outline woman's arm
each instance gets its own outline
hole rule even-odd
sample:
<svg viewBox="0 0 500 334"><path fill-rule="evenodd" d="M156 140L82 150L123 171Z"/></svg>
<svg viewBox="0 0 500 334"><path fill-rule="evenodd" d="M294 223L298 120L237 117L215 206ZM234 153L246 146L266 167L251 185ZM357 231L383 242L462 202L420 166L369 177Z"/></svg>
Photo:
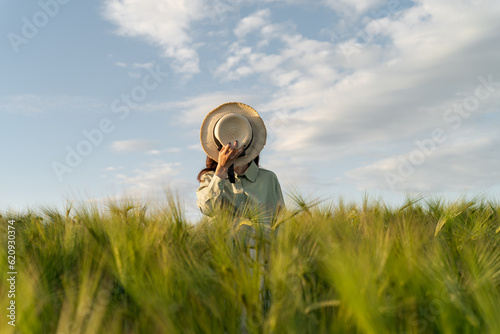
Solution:
<svg viewBox="0 0 500 334"><path fill-rule="evenodd" d="M227 193L224 192L225 179L222 179L216 175L211 173L207 173L202 177L202 181L197 191L197 204L202 213L208 216L212 216L215 206L219 206L226 202L226 203L231 201Z"/></svg>
<svg viewBox="0 0 500 334"><path fill-rule="evenodd" d="M229 167L233 164L235 160L244 150L245 146L237 150L238 142L237 140L233 143L229 143L224 146L219 152L218 163L217 168L214 174L222 179L226 178Z"/></svg>
<svg viewBox="0 0 500 334"><path fill-rule="evenodd" d="M219 153L218 164L215 174L207 173L203 176L201 184L197 191L197 204L203 214L210 216L213 214L214 207L226 204L232 204L233 198L232 194L224 193L224 185L226 181L227 172L229 168L234 162L235 159L242 153L244 148L236 149L237 145L237 140L233 144L229 143L223 147Z"/></svg>
<svg viewBox="0 0 500 334"><path fill-rule="evenodd" d="M277 179L276 182L276 191L278 195L277 206L278 207L277 212L279 213L280 211L285 209L285 203L282 192L280 184Z"/></svg>

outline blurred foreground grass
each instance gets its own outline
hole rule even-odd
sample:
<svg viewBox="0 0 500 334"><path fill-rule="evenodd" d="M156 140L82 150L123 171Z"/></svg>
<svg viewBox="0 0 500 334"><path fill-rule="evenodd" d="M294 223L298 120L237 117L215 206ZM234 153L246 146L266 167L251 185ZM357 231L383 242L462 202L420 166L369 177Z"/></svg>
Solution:
<svg viewBox="0 0 500 334"><path fill-rule="evenodd" d="M269 266L263 266L250 256L244 233L234 227L230 215L221 211L214 219L191 223L184 218L182 209L176 197L168 194L164 203L141 203L130 200L68 207L65 213L47 208L20 213L4 212L0 222L1 236L0 267L5 278L7 270L7 220L16 219L16 328L7 325L8 283L4 278L0 284L3 314L0 324L0 333L238 333L420 333L500 333L500 203L480 199L445 202L439 199L410 198L400 207L389 207L379 200L364 199L361 203L346 203L340 199L331 203L308 201L296 194L273 228L257 237L255 248L258 255L269 258Z"/></svg>

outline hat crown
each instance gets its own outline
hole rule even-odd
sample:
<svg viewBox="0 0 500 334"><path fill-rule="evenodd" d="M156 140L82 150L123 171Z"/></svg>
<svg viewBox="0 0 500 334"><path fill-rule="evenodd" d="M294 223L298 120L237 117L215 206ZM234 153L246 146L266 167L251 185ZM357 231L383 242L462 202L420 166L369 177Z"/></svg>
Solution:
<svg viewBox="0 0 500 334"><path fill-rule="evenodd" d="M209 112L203 120L200 130L200 139L202 147L206 154L213 160L218 161L221 145L227 145L228 142L233 142L238 139L239 148L246 143L245 153L236 158L234 162L234 166L241 166L249 163L257 157L266 143L267 131L263 121L255 109L245 104L238 102L229 102L221 105ZM233 114L241 115L240 119L232 119L230 118L221 120L227 115L235 116Z"/></svg>
<svg viewBox="0 0 500 334"><path fill-rule="evenodd" d="M240 114L234 113L228 113L222 117L218 120L214 130L214 134L215 138L219 141L222 146L230 142L234 143L236 139L238 141L237 150L245 145L249 145L252 139L252 127L250 123L246 117Z"/></svg>

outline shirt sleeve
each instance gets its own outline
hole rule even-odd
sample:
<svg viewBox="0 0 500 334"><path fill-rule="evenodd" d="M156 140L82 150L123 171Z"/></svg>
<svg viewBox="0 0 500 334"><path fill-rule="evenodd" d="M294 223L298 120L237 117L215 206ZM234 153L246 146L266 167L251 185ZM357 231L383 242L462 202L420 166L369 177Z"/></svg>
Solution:
<svg viewBox="0 0 500 334"><path fill-rule="evenodd" d="M279 182L277 178L276 180L276 184L277 202L277 213L285 209L285 205L284 198L283 196L281 187Z"/></svg>
<svg viewBox="0 0 500 334"><path fill-rule="evenodd" d="M202 177L202 181L197 191L197 204L202 213L208 216L212 216L215 207L220 206L224 203L230 203L229 195L224 192L224 185L226 180L222 179L218 176L211 173L207 173Z"/></svg>
<svg viewBox="0 0 500 334"><path fill-rule="evenodd" d="M276 221L279 215L285 208L285 203L281 187L278 179L276 175L272 172L267 175L271 175L268 181L269 186L267 191L268 193L266 206L268 210L269 219L270 217L269 221L272 225Z"/></svg>
<svg viewBox="0 0 500 334"><path fill-rule="evenodd" d="M276 215L278 215L280 211L284 210L285 208L285 204L283 195L281 187L277 177L275 175L275 192L277 200L276 207L277 205L276 211Z"/></svg>

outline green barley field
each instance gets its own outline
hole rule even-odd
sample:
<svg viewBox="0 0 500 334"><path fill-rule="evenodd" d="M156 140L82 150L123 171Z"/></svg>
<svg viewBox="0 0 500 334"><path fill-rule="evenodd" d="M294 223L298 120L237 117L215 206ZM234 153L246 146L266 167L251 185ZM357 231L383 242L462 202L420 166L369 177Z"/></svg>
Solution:
<svg viewBox="0 0 500 334"><path fill-rule="evenodd" d="M358 202L317 200L295 193L288 198L287 209L270 228L255 223L258 212L246 212L247 219L241 224L235 224L229 213L222 210L213 218L194 222L186 220L182 204L175 195L167 194L163 202L139 202L132 199L89 204L68 204L65 211L45 207L18 212L2 212L0 266L3 272L0 287L2 306L1 333L291 333L500 333L500 202L479 198L447 201L437 198L409 197L399 206L388 206L381 200L366 197ZM15 267L17 274L15 285L16 327L9 325L9 293L7 244L9 222L15 220ZM249 243L248 234L252 224L255 233L254 246Z"/></svg>

